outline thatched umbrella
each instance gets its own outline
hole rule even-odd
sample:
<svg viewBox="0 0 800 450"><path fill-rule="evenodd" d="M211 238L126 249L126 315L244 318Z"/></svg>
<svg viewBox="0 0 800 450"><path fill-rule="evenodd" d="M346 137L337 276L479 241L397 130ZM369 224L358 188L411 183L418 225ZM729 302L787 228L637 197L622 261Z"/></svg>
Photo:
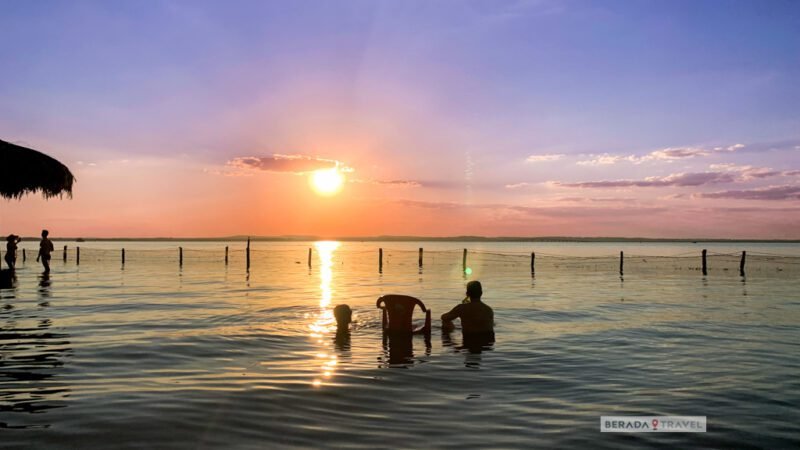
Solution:
<svg viewBox="0 0 800 450"><path fill-rule="evenodd" d="M73 175L67 167L55 159L38 151L0 140L0 196L7 198L19 198L26 194L41 191L45 198L60 196L65 193L71 197L73 184L75 180Z"/></svg>

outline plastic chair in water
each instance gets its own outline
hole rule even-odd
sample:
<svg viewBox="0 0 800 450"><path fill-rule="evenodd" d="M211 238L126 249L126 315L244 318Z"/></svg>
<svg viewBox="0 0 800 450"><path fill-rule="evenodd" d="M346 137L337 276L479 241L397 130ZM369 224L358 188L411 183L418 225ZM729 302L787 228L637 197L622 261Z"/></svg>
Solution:
<svg viewBox="0 0 800 450"><path fill-rule="evenodd" d="M377 299L376 307L383 310L383 314L382 323L384 332L401 333L421 333L430 334L431 330L431 310L425 307L421 300L414 297L403 295L385 295ZM419 306L426 315L424 326L416 330L413 329L412 319L415 306Z"/></svg>

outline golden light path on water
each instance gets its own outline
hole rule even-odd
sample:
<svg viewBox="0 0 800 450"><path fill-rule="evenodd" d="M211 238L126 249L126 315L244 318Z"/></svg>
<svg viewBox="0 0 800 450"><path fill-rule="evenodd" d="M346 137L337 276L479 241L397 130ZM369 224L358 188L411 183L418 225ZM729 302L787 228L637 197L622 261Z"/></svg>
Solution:
<svg viewBox="0 0 800 450"><path fill-rule="evenodd" d="M336 326L331 306L331 301L333 294L332 286L333 274L333 255L336 249L340 246L340 242L330 241L321 241L313 243L319 256L320 292L320 309L313 322L309 325L310 335L318 344L322 344L325 336L334 330ZM333 374L337 361L336 355L330 355L323 350L315 355L320 362L320 376L313 380L312 384L317 387L322 385L323 379L330 378Z"/></svg>

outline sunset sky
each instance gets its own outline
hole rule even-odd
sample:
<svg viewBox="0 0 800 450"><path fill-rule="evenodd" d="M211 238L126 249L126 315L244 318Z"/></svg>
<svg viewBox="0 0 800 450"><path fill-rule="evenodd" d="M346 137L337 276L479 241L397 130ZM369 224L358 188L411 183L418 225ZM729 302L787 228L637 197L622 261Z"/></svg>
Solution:
<svg viewBox="0 0 800 450"><path fill-rule="evenodd" d="M70 166L77 179L73 198L0 200L0 234L36 235L45 226L56 236L115 237L266 235L371 236L378 235L605 236L752 238L800 238L800 2L792 1L333 1L189 1L4 1L0 18L0 138L44 151ZM310 187L313 170L336 168L346 180L336 195L323 196Z"/></svg>

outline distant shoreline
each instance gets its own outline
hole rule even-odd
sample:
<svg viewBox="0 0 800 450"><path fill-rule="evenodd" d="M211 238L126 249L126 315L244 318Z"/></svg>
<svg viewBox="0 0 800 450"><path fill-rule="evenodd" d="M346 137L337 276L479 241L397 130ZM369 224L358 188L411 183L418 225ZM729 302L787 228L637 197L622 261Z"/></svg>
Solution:
<svg viewBox="0 0 800 450"><path fill-rule="evenodd" d="M800 239L733 239L711 238L651 238L629 237L580 237L556 236L534 237L493 237L471 236L436 237L401 236L330 237L307 236L250 236L252 242L303 242L308 241L331 240L349 242L512 242L578 242L595 243L634 242L647 243L651 242L712 243L800 243ZM133 241L150 242L239 242L248 240L248 236L207 237L189 237L185 238L165 237L136 238L126 237L115 238L77 237L66 237L52 236L53 241L105 242L118 241L129 242ZM40 237L23 237L23 240L38 240Z"/></svg>

